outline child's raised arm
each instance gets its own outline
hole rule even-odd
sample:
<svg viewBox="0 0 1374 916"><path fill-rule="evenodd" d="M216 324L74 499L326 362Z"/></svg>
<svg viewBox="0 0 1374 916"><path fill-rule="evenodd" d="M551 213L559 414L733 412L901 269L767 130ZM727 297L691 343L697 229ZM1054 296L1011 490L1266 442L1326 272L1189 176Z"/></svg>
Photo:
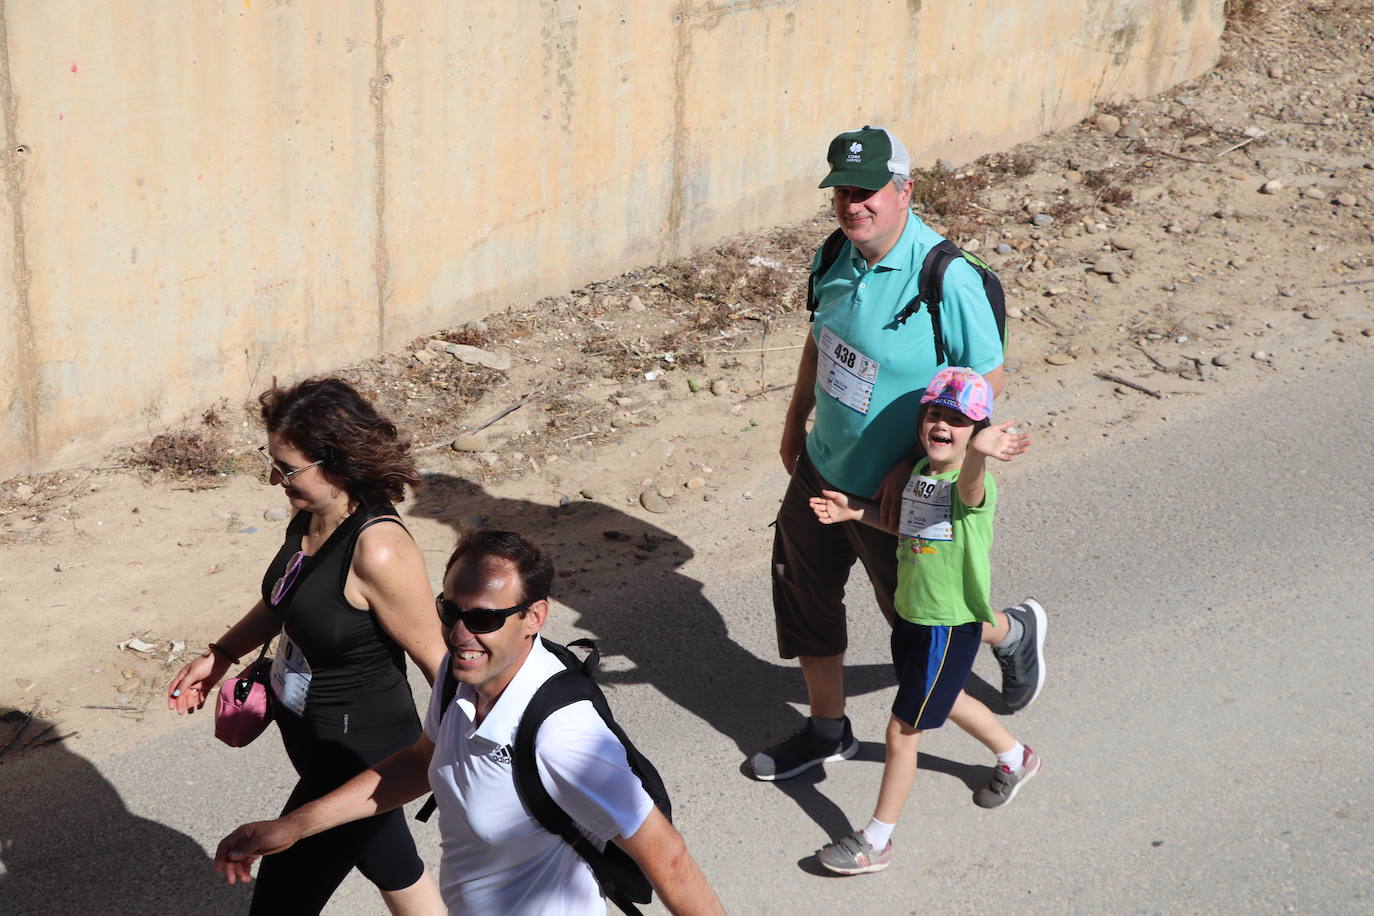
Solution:
<svg viewBox="0 0 1374 916"><path fill-rule="evenodd" d="M976 507L982 504L984 497L985 457L992 457L1002 461L1010 461L1029 450L1031 443L1030 433L1015 432L1014 421L1007 421L984 428L970 440L957 483L960 498L965 506Z"/></svg>
<svg viewBox="0 0 1374 916"><path fill-rule="evenodd" d="M883 525L876 504L852 497L838 491L822 490L822 497L813 497L808 502L819 520L824 524L831 524L847 521L857 521L890 533L895 533L895 528Z"/></svg>

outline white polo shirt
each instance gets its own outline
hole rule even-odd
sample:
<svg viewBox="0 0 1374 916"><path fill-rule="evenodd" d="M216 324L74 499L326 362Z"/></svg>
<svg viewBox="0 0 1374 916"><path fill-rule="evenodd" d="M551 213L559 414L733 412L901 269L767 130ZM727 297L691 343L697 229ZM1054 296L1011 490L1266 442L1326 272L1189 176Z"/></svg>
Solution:
<svg viewBox="0 0 1374 916"><path fill-rule="evenodd" d="M521 801L515 788L511 757L518 723L537 688L565 666L536 639L528 657L479 727L474 728L474 690L460 683L448 713L440 719L441 690L433 690L424 730L435 746L428 777L438 804L442 854L440 873L441 892L450 914L537 914L551 916L586 916L606 913L606 905L590 868L565 841L541 827ZM540 728L535 742L537 766L549 794L600 848L615 836L632 837L650 813L654 804L629 766L622 746L588 701L579 701L552 714Z"/></svg>

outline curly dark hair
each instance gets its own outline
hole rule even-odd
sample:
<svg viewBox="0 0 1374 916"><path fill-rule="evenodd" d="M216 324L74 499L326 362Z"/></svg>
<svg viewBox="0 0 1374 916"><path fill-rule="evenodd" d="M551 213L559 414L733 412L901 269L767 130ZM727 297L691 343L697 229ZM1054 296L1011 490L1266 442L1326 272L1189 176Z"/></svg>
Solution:
<svg viewBox="0 0 1374 916"><path fill-rule="evenodd" d="M395 424L384 417L348 382L338 378L310 378L291 387L273 387L259 395L262 419L269 433L277 433L312 460L320 460L322 469L360 504L400 503L405 499L405 486L416 487L422 483L408 442L400 439Z"/></svg>
<svg viewBox="0 0 1374 916"><path fill-rule="evenodd" d="M546 599L549 595L555 573L553 562L547 553L531 541L518 533L495 529L474 529L462 534L445 567L445 577L460 559L470 555L476 562L489 558L504 559L516 566L522 585L522 601L529 602Z"/></svg>

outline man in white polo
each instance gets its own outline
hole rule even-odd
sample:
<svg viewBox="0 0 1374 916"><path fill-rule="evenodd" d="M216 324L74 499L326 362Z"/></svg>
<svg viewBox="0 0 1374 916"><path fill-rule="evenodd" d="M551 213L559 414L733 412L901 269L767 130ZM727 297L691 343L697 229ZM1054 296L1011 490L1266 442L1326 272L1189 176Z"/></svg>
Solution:
<svg viewBox="0 0 1374 916"><path fill-rule="evenodd" d="M231 882L251 880L251 865L259 856L280 851L305 836L406 803L432 788L438 805L443 852L440 870L441 891L450 913L553 914L604 914L607 908L591 869L563 839L545 830L524 807L514 785L511 756L516 728L532 695L564 665L541 645L538 636L548 616L553 567L546 554L521 536L510 532L483 530L465 536L451 556L437 605L451 652L449 664L459 687L444 715L440 690L434 690L423 735L413 747L396 753L335 791L276 820L243 825L219 843L215 867ZM716 915L724 911L677 830L654 805L628 764L624 749L588 701L582 701L553 712L540 728L535 745L539 774L551 797L598 846L613 841L638 863L671 913Z"/></svg>

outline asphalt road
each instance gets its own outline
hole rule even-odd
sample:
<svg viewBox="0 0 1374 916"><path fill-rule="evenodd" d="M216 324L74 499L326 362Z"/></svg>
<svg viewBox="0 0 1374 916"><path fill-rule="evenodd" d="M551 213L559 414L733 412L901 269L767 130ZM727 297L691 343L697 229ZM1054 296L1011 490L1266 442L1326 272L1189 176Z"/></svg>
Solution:
<svg viewBox="0 0 1374 916"><path fill-rule="evenodd" d="M738 771L745 753L788 733L800 721L801 675L775 659L766 575L769 507L783 480L765 473L723 549L696 547L687 565L646 565L602 603L586 599L553 620L552 636L594 633L609 653L610 699L628 730L659 765L675 797L677 822L732 913L1153 913L1370 912L1374 883L1370 738L1374 501L1371 491L1374 361L1292 372L1266 387L1182 411L1149 440L1108 444L1078 460L1031 460L1004 475L994 562L994 598L1037 595L1050 610L1049 675L1043 697L1008 723L1045 761L1043 773L1006 810L982 811L969 797L991 775L985 751L953 727L926 736L917 784L894 838L894 865L879 875L844 879L818 874L809 854L870 815L880 772L882 730L892 696L885 635L862 582L855 580L850 713L864 745L860 757L779 785L751 782ZM247 905L244 891L216 883L207 854L234 824L273 812L294 781L277 741L233 751L211 740L207 721L101 760L49 757L44 781L11 766L0 775L0 913L237 913ZM331 914L384 912L371 887L354 876L335 897ZM982 657L972 689L990 697L996 664ZM437 854L436 830L416 825L431 863ZM758 570L744 576L729 573L752 551Z"/></svg>

